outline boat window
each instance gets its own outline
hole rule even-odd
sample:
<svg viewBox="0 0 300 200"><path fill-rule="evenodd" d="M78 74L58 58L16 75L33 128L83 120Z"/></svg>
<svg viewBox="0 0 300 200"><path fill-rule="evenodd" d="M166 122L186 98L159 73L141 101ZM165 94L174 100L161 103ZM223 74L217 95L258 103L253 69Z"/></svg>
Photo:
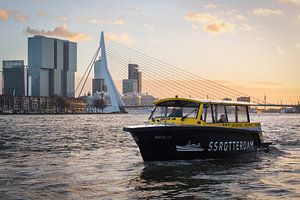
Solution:
<svg viewBox="0 0 300 200"><path fill-rule="evenodd" d="M228 121L225 110L225 106L223 105L213 105L214 117L214 122L217 123L227 123Z"/></svg>
<svg viewBox="0 0 300 200"><path fill-rule="evenodd" d="M165 118L166 112L166 107L155 107L155 108L151 117L149 117L153 119L158 118Z"/></svg>
<svg viewBox="0 0 300 200"><path fill-rule="evenodd" d="M183 117L183 108L181 107L168 107L167 113L167 117Z"/></svg>
<svg viewBox="0 0 300 200"><path fill-rule="evenodd" d="M190 118L197 118L198 108L188 107L183 107L183 117Z"/></svg>
<svg viewBox="0 0 300 200"><path fill-rule="evenodd" d="M237 119L238 117L237 121L240 122L249 122L249 118L247 106L238 106L236 107L237 111Z"/></svg>
<svg viewBox="0 0 300 200"><path fill-rule="evenodd" d="M236 119L235 106L226 106L227 116L228 122L232 123L236 122Z"/></svg>
<svg viewBox="0 0 300 200"><path fill-rule="evenodd" d="M212 113L211 106L209 105L204 105L203 108L203 120L208 123L212 123L213 121L212 117Z"/></svg>

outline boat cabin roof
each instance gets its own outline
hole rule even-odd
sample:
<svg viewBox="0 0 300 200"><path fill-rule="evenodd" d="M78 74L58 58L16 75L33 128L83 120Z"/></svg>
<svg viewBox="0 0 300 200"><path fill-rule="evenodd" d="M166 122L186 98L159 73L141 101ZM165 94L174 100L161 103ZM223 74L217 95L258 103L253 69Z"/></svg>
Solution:
<svg viewBox="0 0 300 200"><path fill-rule="evenodd" d="M166 99L161 99L154 102L154 105L159 106L178 107L198 107L200 103L201 104L210 104L219 105L238 106L251 106L255 105L254 103L237 101L222 101L206 99L202 100L198 99L186 98L164 98Z"/></svg>

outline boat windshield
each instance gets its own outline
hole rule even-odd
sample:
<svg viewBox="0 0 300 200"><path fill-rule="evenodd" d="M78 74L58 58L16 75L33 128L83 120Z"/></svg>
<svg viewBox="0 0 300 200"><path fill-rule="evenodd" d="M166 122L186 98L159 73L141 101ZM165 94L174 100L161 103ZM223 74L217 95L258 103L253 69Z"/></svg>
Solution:
<svg viewBox="0 0 300 200"><path fill-rule="evenodd" d="M178 102L172 101L173 102L168 101L170 102L164 102L156 106L152 112L150 117L148 118L150 119L163 118L163 119L167 117L168 118L180 117L181 118L197 118L198 108L199 110L199 104L197 103L192 102L176 101Z"/></svg>

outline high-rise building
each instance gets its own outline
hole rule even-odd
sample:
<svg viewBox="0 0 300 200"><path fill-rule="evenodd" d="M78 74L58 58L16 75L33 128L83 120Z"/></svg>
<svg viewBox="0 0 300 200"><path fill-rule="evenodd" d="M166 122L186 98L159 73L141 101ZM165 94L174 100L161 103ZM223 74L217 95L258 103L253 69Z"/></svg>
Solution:
<svg viewBox="0 0 300 200"><path fill-rule="evenodd" d="M123 79L122 82L123 88L122 92L123 94L132 93L138 93L138 80L136 79Z"/></svg>
<svg viewBox="0 0 300 200"><path fill-rule="evenodd" d="M105 84L104 73L102 68L101 67L101 58L98 58L100 59L96 61L94 65L94 79L92 81L92 92L93 96L96 92L108 92L107 89L107 85ZM102 75L101 72L101 68L102 70Z"/></svg>
<svg viewBox="0 0 300 200"><path fill-rule="evenodd" d="M77 44L73 42L53 38L49 38L42 36L28 37L28 66L30 79L32 80L31 87L31 92L33 96L51 96L55 95L67 97L75 97L75 73L77 70Z"/></svg>
<svg viewBox="0 0 300 200"><path fill-rule="evenodd" d="M27 71L24 65L24 61L22 60L4 60L2 61L3 67L3 74L4 92L3 90L4 95L24 96L27 95L26 89L27 77Z"/></svg>
<svg viewBox="0 0 300 200"><path fill-rule="evenodd" d="M138 65L136 64L128 64L128 79L124 79L123 82L123 94L130 93L142 93L142 74L138 69ZM137 87L135 86L137 83ZM134 81L135 80L137 81Z"/></svg>
<svg viewBox="0 0 300 200"><path fill-rule="evenodd" d="M139 77L138 72L139 72L138 69L138 65L136 64L128 64L128 79L138 79L138 75Z"/></svg>
<svg viewBox="0 0 300 200"><path fill-rule="evenodd" d="M105 80L103 79L93 79L92 82L92 94L95 94L97 92L107 92L107 86L105 84Z"/></svg>

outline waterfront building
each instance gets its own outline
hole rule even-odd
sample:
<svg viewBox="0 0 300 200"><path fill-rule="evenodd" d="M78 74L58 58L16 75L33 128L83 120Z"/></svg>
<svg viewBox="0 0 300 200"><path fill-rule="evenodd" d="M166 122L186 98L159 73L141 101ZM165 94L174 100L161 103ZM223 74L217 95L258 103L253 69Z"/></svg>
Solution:
<svg viewBox="0 0 300 200"><path fill-rule="evenodd" d="M27 81L27 69L25 68L24 61L22 60L4 60L2 61L3 71L3 79L4 89L3 93L4 95L23 96L27 95L26 89Z"/></svg>
<svg viewBox="0 0 300 200"><path fill-rule="evenodd" d="M125 106L153 106L153 102L157 100L158 99L153 96L148 94L146 94L128 93L122 96L122 101L123 101Z"/></svg>
<svg viewBox="0 0 300 200"><path fill-rule="evenodd" d="M136 79L123 79L122 82L122 92L123 94L132 93L138 93L138 80Z"/></svg>
<svg viewBox="0 0 300 200"><path fill-rule="evenodd" d="M98 79L93 79L92 82L92 92L93 96L96 92L107 92L107 85L106 87L104 79L100 79L102 78Z"/></svg>
<svg viewBox="0 0 300 200"><path fill-rule="evenodd" d="M86 100L79 98L67 98L55 96L56 97L52 97L22 96L0 95L0 113L29 113L27 114L36 113L82 113L86 112Z"/></svg>
<svg viewBox="0 0 300 200"><path fill-rule="evenodd" d="M239 97L238 96L237 101L247 102L250 102L250 97L245 96L243 97Z"/></svg>
<svg viewBox="0 0 300 200"><path fill-rule="evenodd" d="M69 41L46 37L37 35L38 36L28 37L28 61L29 79L31 79L31 87L30 89L33 96L55 96L53 95L68 97L75 97L75 73L77 70L77 44Z"/></svg>
<svg viewBox="0 0 300 200"><path fill-rule="evenodd" d="M221 100L225 101L232 101L232 99L228 97L226 97Z"/></svg>

